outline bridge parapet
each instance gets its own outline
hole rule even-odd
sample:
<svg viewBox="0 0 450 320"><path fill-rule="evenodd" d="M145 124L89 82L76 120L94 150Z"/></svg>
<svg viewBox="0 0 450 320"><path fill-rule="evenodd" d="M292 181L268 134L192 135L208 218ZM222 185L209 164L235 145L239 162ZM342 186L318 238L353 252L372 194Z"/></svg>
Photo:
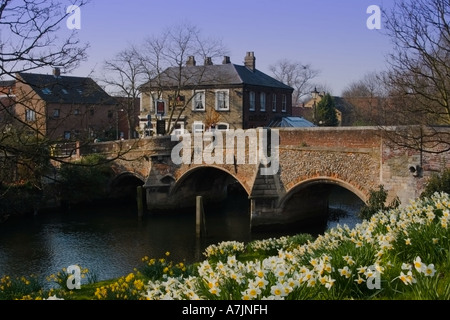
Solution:
<svg viewBox="0 0 450 320"><path fill-rule="evenodd" d="M252 226L291 221L298 218L301 209L296 203L299 194L304 193L311 199L318 201L327 195L316 192L312 186L327 184L338 185L349 190L366 203L371 191L383 185L389 194L388 201L398 196L402 204L407 204L421 193L429 176L450 166L450 152L432 154L397 146L384 137L384 131L376 127L341 127L337 128L283 128L275 129L279 136L279 144L272 151L278 153L279 170L273 175L262 176L260 169L265 166L260 162L243 164L236 162L238 148L233 148L235 163L212 163L203 160L186 163L173 163L173 153L180 140L172 141L171 137L156 137L133 141L118 142L114 144L94 144L91 149L96 152L115 153L122 150L130 150L123 161L117 161L122 171L138 172L145 182L148 209L175 208L194 205L196 195L215 196L219 201L227 184L239 183L247 193L250 203ZM226 158L231 149L212 149L210 155ZM195 159L196 146L192 145L188 150L191 159ZM244 152L247 159L252 141L248 140ZM414 174L410 171L411 166L420 167L420 175Z"/></svg>

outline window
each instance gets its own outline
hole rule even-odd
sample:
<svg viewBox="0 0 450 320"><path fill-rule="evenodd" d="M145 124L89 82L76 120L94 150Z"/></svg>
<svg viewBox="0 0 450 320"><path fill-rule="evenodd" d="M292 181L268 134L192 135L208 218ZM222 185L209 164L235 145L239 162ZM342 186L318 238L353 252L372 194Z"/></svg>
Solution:
<svg viewBox="0 0 450 320"><path fill-rule="evenodd" d="M108 118L111 118L109 119L113 118L114 114L115 113L111 110L108 110Z"/></svg>
<svg viewBox="0 0 450 320"><path fill-rule="evenodd" d="M174 129L173 134L178 136L179 135L185 134L184 133L184 123L182 122L177 122L177 124L176 124Z"/></svg>
<svg viewBox="0 0 450 320"><path fill-rule="evenodd" d="M68 94L70 93L65 89L63 87L62 92L67 95Z"/></svg>
<svg viewBox="0 0 450 320"><path fill-rule="evenodd" d="M274 94L272 96L272 111L275 112L277 111L277 96L278 95Z"/></svg>
<svg viewBox="0 0 450 320"><path fill-rule="evenodd" d="M193 126L192 124L192 129L193 133L204 132L204 126L203 122L199 121L194 121Z"/></svg>
<svg viewBox="0 0 450 320"><path fill-rule="evenodd" d="M74 111L74 115L80 115L81 113L80 109L75 109Z"/></svg>
<svg viewBox="0 0 450 320"><path fill-rule="evenodd" d="M25 117L27 122L31 122L36 121L36 114L34 110L28 109L25 112Z"/></svg>
<svg viewBox="0 0 450 320"><path fill-rule="evenodd" d="M194 94L193 103L193 110L196 111L205 111L205 91L201 90L203 91L194 91L193 96Z"/></svg>
<svg viewBox="0 0 450 320"><path fill-rule="evenodd" d="M54 109L53 112L52 117L55 118L59 118L60 116L60 109Z"/></svg>
<svg viewBox="0 0 450 320"><path fill-rule="evenodd" d="M282 96L282 112L286 112L287 110L287 97L284 93Z"/></svg>
<svg viewBox="0 0 450 320"><path fill-rule="evenodd" d="M228 90L219 90L215 92L216 98L216 110L219 111L228 111L229 109L229 94Z"/></svg>
<svg viewBox="0 0 450 320"><path fill-rule="evenodd" d="M249 110L251 111L255 111L256 99L256 97L255 92L251 91L249 94Z"/></svg>
<svg viewBox="0 0 450 320"><path fill-rule="evenodd" d="M262 93L264 92L260 93L260 111L266 111L266 93Z"/></svg>
<svg viewBox="0 0 450 320"><path fill-rule="evenodd" d="M71 138L71 132L69 131L65 131L64 134L64 139L66 140L70 140Z"/></svg>
<svg viewBox="0 0 450 320"><path fill-rule="evenodd" d="M48 88L44 88L43 90L42 88L42 92L47 95L49 95L53 92Z"/></svg>
<svg viewBox="0 0 450 320"><path fill-rule="evenodd" d="M94 108L90 108L90 115L93 116L94 116L95 112L95 109Z"/></svg>
<svg viewBox="0 0 450 320"><path fill-rule="evenodd" d="M229 125L228 123L220 122L216 124L216 130L221 131L228 131L229 129Z"/></svg>

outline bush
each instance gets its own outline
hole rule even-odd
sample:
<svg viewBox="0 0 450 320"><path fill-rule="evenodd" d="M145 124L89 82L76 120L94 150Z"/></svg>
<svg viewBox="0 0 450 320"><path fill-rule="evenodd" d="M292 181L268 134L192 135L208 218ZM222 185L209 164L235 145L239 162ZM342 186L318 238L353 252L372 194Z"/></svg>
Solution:
<svg viewBox="0 0 450 320"><path fill-rule="evenodd" d="M113 176L113 172L105 158L99 155L93 154L86 157L79 161L72 164L65 164L61 167L60 172L61 181L60 182L61 200L66 203L71 204L86 203L105 198L108 194L108 185L109 179Z"/></svg>
<svg viewBox="0 0 450 320"><path fill-rule="evenodd" d="M444 192L448 194L450 194L450 168L448 168L443 171L441 175L436 173L432 174L425 187L425 188L420 197L423 198L432 196L435 192Z"/></svg>
<svg viewBox="0 0 450 320"><path fill-rule="evenodd" d="M385 190L383 185L379 185L379 190L371 190L369 198L367 205L362 208L358 215L362 219L369 219L375 214L381 211L389 210L397 208L400 204L399 198L397 197L386 207L387 193Z"/></svg>

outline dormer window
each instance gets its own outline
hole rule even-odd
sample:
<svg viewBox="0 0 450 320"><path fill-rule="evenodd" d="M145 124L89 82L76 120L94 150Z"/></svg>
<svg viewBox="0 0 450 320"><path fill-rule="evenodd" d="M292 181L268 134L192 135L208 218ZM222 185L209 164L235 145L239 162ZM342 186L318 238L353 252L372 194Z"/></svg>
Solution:
<svg viewBox="0 0 450 320"><path fill-rule="evenodd" d="M48 88L43 88L42 91L44 94L48 95L52 94L52 91Z"/></svg>

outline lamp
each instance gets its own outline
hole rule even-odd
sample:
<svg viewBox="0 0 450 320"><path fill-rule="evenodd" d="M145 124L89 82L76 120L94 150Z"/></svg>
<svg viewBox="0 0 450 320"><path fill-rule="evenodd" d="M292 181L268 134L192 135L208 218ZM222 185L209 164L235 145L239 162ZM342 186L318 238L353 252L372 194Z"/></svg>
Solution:
<svg viewBox="0 0 450 320"><path fill-rule="evenodd" d="M119 112L123 112L125 110L122 108L118 108L116 112L116 140L119 140Z"/></svg>
<svg viewBox="0 0 450 320"><path fill-rule="evenodd" d="M314 107L313 114L313 120L314 124L318 124L315 122L317 122L317 118L316 111L317 107L316 106L316 101L319 95L319 91L318 93L316 86L314 89L315 90L311 92L312 96L314 100L314 102L313 109Z"/></svg>

